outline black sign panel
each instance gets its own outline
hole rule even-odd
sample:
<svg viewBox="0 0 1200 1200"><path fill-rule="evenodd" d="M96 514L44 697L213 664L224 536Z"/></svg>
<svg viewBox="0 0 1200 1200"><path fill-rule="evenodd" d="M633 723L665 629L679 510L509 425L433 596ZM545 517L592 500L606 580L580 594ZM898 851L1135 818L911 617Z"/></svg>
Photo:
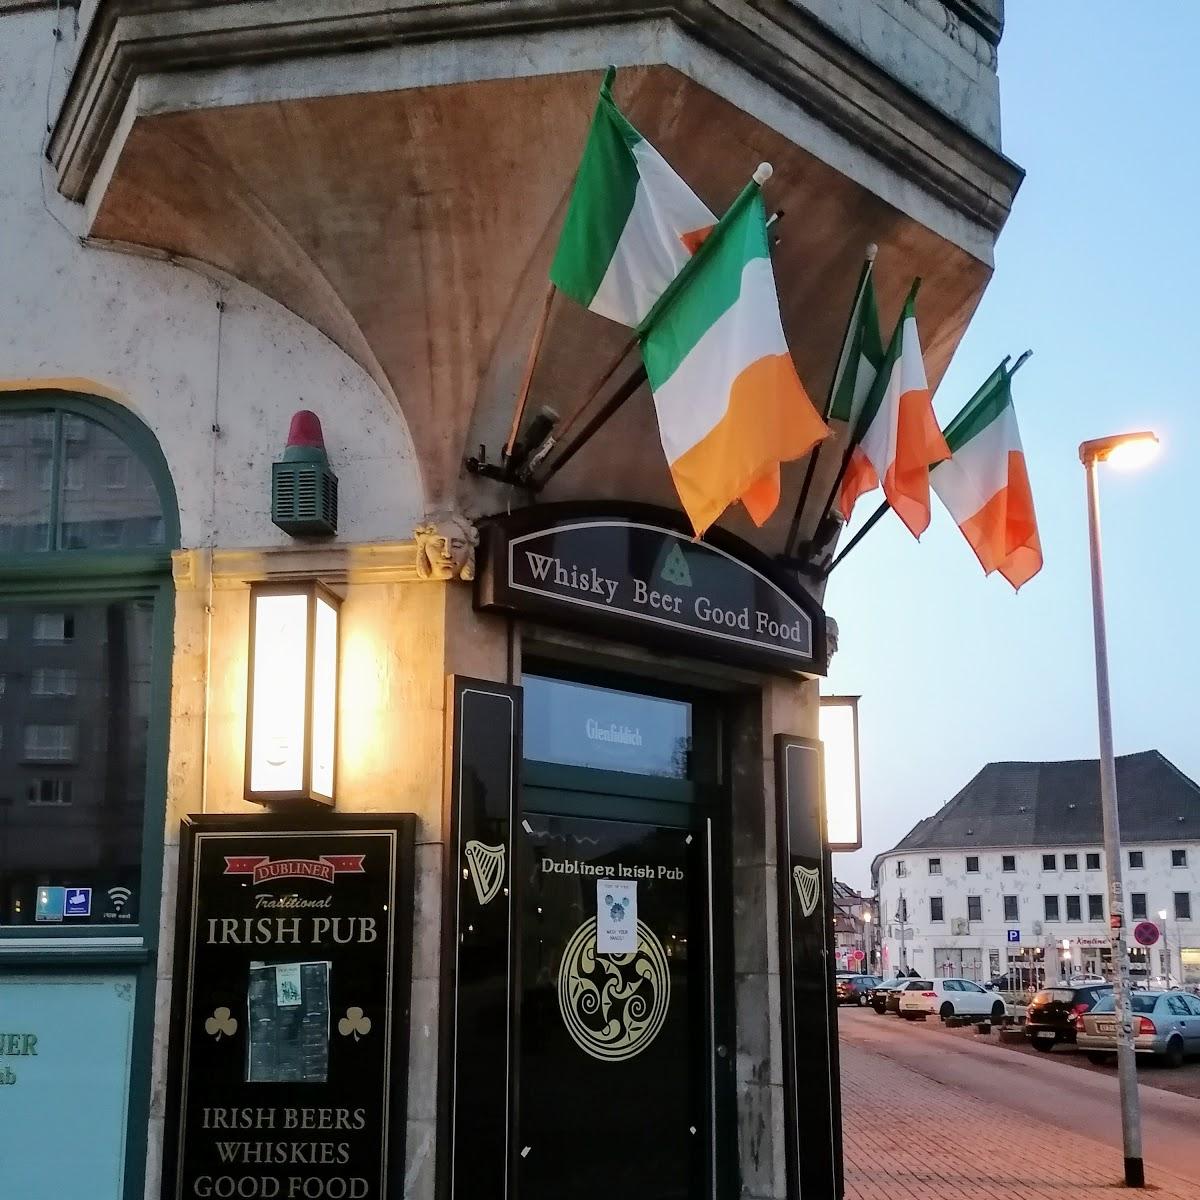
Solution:
<svg viewBox="0 0 1200 1200"><path fill-rule="evenodd" d="M476 607L535 616L674 651L779 671L824 673L826 662L824 614L814 600L754 548L718 529L696 541L676 513L651 507L542 505L482 523L482 564L476 587Z"/></svg>
<svg viewBox="0 0 1200 1200"><path fill-rule="evenodd" d="M450 1200L508 1196L513 1165L510 1118L515 1072L511 1069L513 893L512 871L517 765L520 761L521 689L455 675L448 707L452 752L446 823L448 837L443 954L442 1031L440 1080L442 1120L439 1131L439 1195Z"/></svg>
<svg viewBox="0 0 1200 1200"><path fill-rule="evenodd" d="M788 1200L836 1200L843 1195L841 1112L834 983L832 877L830 856L825 845L821 743L810 739L776 735L775 744L780 929L781 991L784 1040L784 1087L788 1137L786 1148Z"/></svg>
<svg viewBox="0 0 1200 1200"><path fill-rule="evenodd" d="M413 890L413 816L331 818L306 829L283 817L195 817L184 822L173 1006L170 1097L163 1198L250 1197L272 1200L381 1200L397 1193L403 1173Z"/></svg>

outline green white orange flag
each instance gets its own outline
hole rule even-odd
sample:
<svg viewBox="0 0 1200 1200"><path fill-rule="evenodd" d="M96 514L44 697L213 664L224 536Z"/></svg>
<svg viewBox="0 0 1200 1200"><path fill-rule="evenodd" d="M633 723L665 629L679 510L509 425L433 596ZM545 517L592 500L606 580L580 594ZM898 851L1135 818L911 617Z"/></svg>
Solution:
<svg viewBox="0 0 1200 1200"><path fill-rule="evenodd" d="M885 356L879 326L877 306L871 272L871 265L868 261L864 266L830 394L829 418L855 429Z"/></svg>
<svg viewBox="0 0 1200 1200"><path fill-rule="evenodd" d="M1032 496L1012 398L1010 370L1002 363L944 431L952 456L931 472L930 482L975 553L987 575L997 570L1017 590L1042 569L1043 560Z"/></svg>
<svg viewBox="0 0 1200 1200"><path fill-rule="evenodd" d="M778 502L777 464L804 456L828 431L799 380L784 336L769 252L765 209L757 183L747 187L639 327L643 357L654 399L662 444L680 500L698 537L704 533L732 501L751 493L747 509L760 525Z"/></svg>
<svg viewBox="0 0 1200 1200"><path fill-rule="evenodd" d="M603 83L550 274L551 282L586 308L628 326L637 327L716 223L716 218L617 107L610 92L616 69L608 68Z"/></svg>
<svg viewBox="0 0 1200 1200"><path fill-rule="evenodd" d="M865 402L857 426L858 441L853 450L840 490L839 505L842 516L848 521L857 498L882 484L887 501L913 535L920 538L930 520L929 467L951 456L933 412L915 316L915 285L907 300L878 373Z"/></svg>

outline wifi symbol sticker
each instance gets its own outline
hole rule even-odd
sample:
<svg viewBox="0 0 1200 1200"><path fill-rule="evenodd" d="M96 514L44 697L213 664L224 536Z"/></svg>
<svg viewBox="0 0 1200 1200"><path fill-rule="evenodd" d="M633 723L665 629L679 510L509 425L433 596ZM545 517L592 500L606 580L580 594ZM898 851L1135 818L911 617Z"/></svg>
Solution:
<svg viewBox="0 0 1200 1200"><path fill-rule="evenodd" d="M121 886L117 886L109 889L107 893L113 908L118 913L122 912L128 903L132 895L131 889Z"/></svg>

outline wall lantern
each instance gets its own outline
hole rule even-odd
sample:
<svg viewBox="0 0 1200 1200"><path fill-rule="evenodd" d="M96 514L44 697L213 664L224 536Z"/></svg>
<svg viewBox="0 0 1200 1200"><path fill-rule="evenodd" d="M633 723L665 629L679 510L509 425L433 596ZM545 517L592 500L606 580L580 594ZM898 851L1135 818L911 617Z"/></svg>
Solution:
<svg viewBox="0 0 1200 1200"><path fill-rule="evenodd" d="M305 801L332 805L334 797L338 696L339 626L340 599L317 581L255 583L251 586L249 636L245 799L264 805Z"/></svg>
<svg viewBox="0 0 1200 1200"><path fill-rule="evenodd" d="M860 775L859 770L858 709L859 696L822 696L820 700L819 723L819 737L823 745L826 816L826 836L831 851L854 851L862 848Z"/></svg>

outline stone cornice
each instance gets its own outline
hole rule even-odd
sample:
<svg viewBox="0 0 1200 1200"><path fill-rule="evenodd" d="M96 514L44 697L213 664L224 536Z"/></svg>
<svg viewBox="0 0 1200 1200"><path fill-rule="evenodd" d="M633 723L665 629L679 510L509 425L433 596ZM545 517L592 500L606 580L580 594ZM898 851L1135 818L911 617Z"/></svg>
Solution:
<svg viewBox="0 0 1200 1200"><path fill-rule="evenodd" d="M20 12L44 8L56 8L56 0L0 0L0 17L13 12ZM58 7L74 10L78 8L81 0L62 0Z"/></svg>
<svg viewBox="0 0 1200 1200"><path fill-rule="evenodd" d="M177 590L187 591L208 587L209 575L216 590L241 589L257 581L317 578L330 585L408 582L420 582L416 566L416 544L411 541L346 545L337 543L228 549L184 549L172 553L172 573Z"/></svg>
<svg viewBox="0 0 1200 1200"><path fill-rule="evenodd" d="M107 0L91 24L51 137L49 151L64 196L82 202L117 129L138 77L150 74L213 69L304 56L353 52L413 42L497 35L536 35L579 26L666 21L767 84L853 144L868 146L884 164L993 234L1002 227L1024 173L1016 164L982 143L848 47L804 11L783 0L485 0L375 0L242 0L181 4L179 0Z"/></svg>

